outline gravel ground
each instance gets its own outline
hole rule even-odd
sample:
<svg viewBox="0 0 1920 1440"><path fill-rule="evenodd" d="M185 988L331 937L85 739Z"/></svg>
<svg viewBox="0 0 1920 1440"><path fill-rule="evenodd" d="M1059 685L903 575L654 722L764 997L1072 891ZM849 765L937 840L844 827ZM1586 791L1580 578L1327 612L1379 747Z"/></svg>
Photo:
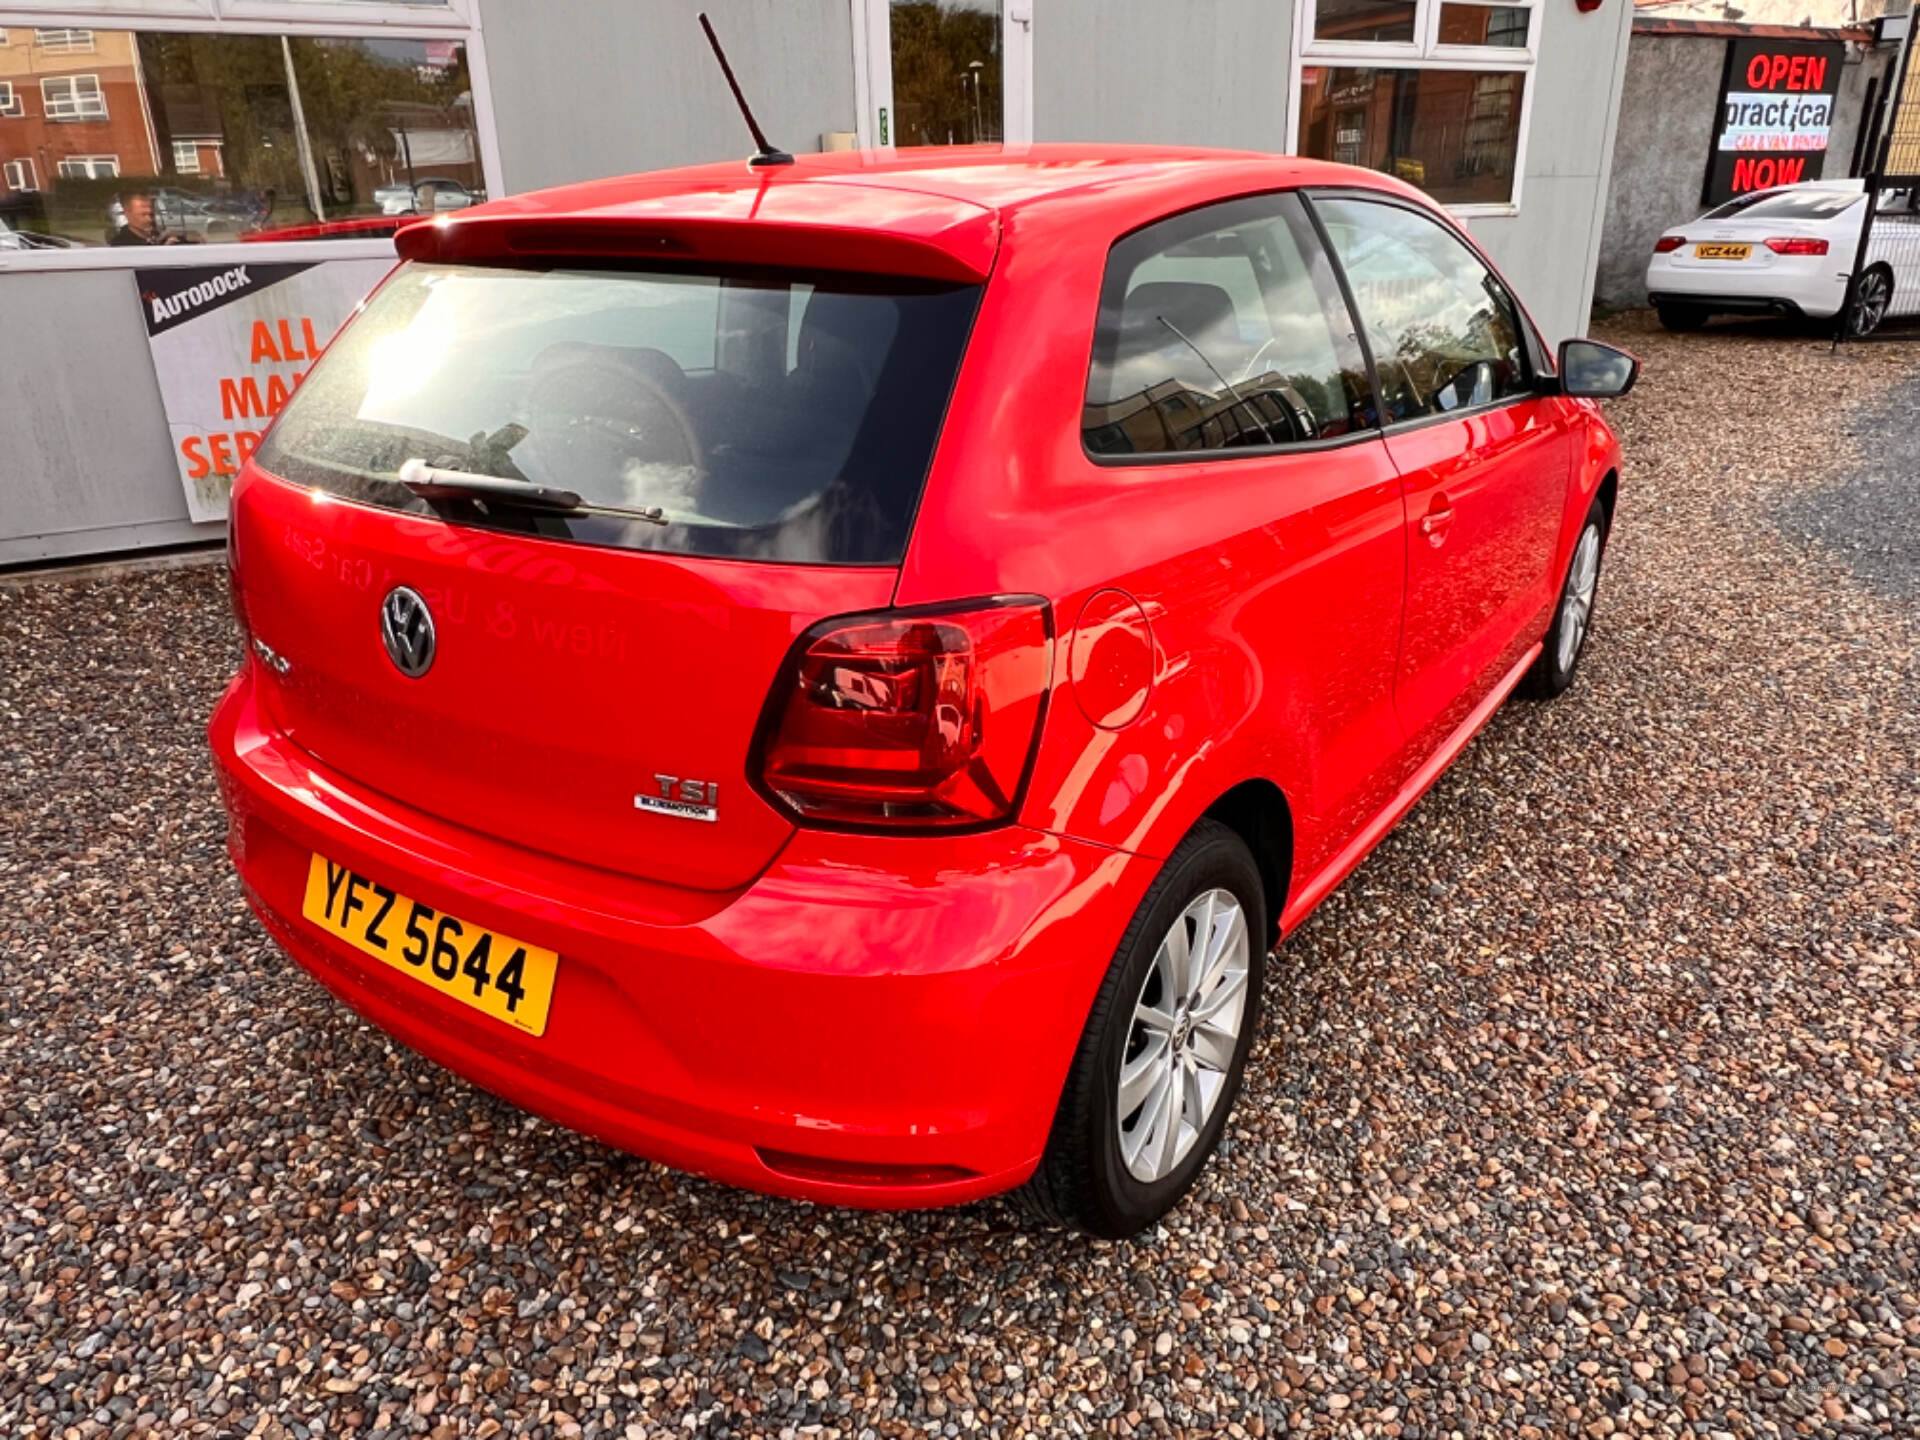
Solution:
<svg viewBox="0 0 1920 1440"><path fill-rule="evenodd" d="M1003 1203L915 1217L852 1214L751 1197L626 1158L527 1117L398 1050L326 997L266 943L228 874L200 726L236 656L216 569L0 590L0 1348L0 1435L541 1435L1285 1432L1410 1436L1920 1434L1920 1034L1914 570L1876 538L1915 521L1911 436L1920 350L1870 347L1834 360L1819 341L1722 329L1674 340L1629 317L1608 327L1648 359L1641 390L1615 408L1631 465L1595 643L1576 689L1552 707L1510 706L1384 847L1284 949L1270 976L1270 1023L1225 1153L1159 1234L1118 1245L1023 1229Z"/></svg>
<svg viewBox="0 0 1920 1440"><path fill-rule="evenodd" d="M1779 509L1780 522L1790 535L1823 546L1846 563L1860 583L1894 600L1905 602L1909 611L1920 602L1920 431L1913 422L1920 413L1920 375L1910 374L1854 413L1849 427L1858 435L1878 437L1864 446L1860 462L1840 469L1826 485L1791 492Z"/></svg>

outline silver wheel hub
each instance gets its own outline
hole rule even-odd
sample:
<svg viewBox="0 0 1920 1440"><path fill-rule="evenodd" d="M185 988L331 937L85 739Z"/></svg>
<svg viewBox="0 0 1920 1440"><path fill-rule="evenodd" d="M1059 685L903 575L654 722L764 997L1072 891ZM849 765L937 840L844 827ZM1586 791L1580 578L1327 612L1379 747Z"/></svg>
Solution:
<svg viewBox="0 0 1920 1440"><path fill-rule="evenodd" d="M1601 546L1600 528L1597 523L1589 523L1577 543L1563 595L1557 645L1556 662L1562 675L1570 671L1579 655L1587 634L1597 583Z"/></svg>
<svg viewBox="0 0 1920 1440"><path fill-rule="evenodd" d="M1190 1154L1224 1096L1246 1013L1251 948L1245 913L1232 893L1214 888L1190 901L1163 938L1136 1000L1118 1081L1116 1113L1121 1156L1134 1178L1147 1183L1167 1178Z"/></svg>
<svg viewBox="0 0 1920 1440"><path fill-rule="evenodd" d="M1855 333L1863 335L1871 332L1883 317L1890 300L1889 288L1885 276L1876 271L1870 273L1859 282L1856 298L1854 321Z"/></svg>

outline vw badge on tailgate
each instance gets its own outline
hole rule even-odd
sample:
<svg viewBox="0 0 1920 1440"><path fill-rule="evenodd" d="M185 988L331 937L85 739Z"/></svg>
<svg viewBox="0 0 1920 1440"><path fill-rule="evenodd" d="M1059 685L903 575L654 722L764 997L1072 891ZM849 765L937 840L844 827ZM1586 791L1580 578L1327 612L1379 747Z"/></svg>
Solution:
<svg viewBox="0 0 1920 1440"><path fill-rule="evenodd" d="M409 586L399 586L389 592L382 604L380 626L383 643L391 661L400 672L410 678L418 678L427 672L435 659L436 639L432 616L423 597Z"/></svg>

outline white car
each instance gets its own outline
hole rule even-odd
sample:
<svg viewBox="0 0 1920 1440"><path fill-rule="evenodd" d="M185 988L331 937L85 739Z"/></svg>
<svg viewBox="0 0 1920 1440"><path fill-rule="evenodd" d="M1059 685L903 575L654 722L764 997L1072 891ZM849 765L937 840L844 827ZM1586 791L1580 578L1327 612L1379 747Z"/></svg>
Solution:
<svg viewBox="0 0 1920 1440"><path fill-rule="evenodd" d="M1822 318L1835 316L1842 307L1866 209L1861 179L1807 182L1739 196L1683 226L1668 230L1657 243L1645 277L1649 296L1666 328L1696 330L1714 313L1781 314ZM1888 316L1920 313L1920 218L1913 191L1883 192L1849 323L1854 334L1868 334Z"/></svg>

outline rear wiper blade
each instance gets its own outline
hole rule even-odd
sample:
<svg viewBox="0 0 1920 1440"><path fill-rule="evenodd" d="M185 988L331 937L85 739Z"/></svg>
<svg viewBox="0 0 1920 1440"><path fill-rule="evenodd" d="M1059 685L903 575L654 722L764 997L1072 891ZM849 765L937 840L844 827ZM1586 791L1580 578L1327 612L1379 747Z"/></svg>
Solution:
<svg viewBox="0 0 1920 1440"><path fill-rule="evenodd" d="M398 467L397 479L413 493L425 499L507 499L517 503L559 510L579 510L585 508L582 497L576 492L526 481L478 474L430 464L420 458L409 458Z"/></svg>

